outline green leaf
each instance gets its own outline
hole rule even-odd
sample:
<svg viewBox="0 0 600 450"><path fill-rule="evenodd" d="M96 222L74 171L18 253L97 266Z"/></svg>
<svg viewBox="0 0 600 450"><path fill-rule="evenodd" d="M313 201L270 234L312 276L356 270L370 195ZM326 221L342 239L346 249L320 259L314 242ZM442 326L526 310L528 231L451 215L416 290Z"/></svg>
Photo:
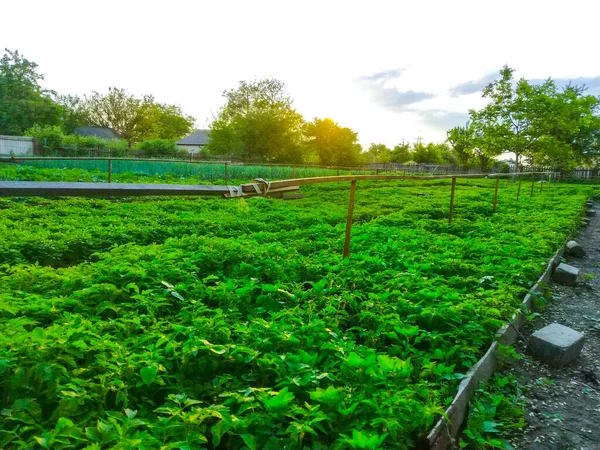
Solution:
<svg viewBox="0 0 600 450"><path fill-rule="evenodd" d="M155 367L145 367L140 370L140 374L143 381L148 386L154 382L157 377L158 369Z"/></svg>

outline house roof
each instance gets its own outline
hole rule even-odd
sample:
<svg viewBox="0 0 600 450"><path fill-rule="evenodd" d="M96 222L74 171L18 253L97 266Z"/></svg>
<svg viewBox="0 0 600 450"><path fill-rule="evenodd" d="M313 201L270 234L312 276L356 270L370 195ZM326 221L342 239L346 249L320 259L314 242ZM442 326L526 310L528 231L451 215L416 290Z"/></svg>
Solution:
<svg viewBox="0 0 600 450"><path fill-rule="evenodd" d="M189 145L198 146L207 145L209 140L209 136L210 130L196 130L195 132L188 136L184 138L177 141L177 145Z"/></svg>
<svg viewBox="0 0 600 450"><path fill-rule="evenodd" d="M78 134L82 136L93 136L104 139L119 139L121 138L113 129L109 128L98 127L88 126L78 127L73 131Z"/></svg>

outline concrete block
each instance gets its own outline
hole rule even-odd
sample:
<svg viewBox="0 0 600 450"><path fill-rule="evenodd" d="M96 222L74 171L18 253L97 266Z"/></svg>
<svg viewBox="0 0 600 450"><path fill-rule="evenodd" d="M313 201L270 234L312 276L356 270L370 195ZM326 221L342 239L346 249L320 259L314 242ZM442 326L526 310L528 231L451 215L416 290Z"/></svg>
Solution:
<svg viewBox="0 0 600 450"><path fill-rule="evenodd" d="M596 215L596 211L593 209L586 209L586 216L591 217Z"/></svg>
<svg viewBox="0 0 600 450"><path fill-rule="evenodd" d="M577 257L581 257L585 256L586 252L585 251L581 246L580 244L573 240L566 242L566 246L568 253L572 255Z"/></svg>
<svg viewBox="0 0 600 450"><path fill-rule="evenodd" d="M576 359L580 354L584 344L584 335L568 327L554 323L537 331L530 337L529 346L535 357L553 366L561 367Z"/></svg>
<svg viewBox="0 0 600 450"><path fill-rule="evenodd" d="M562 284L572 286L576 286L577 278L579 274L579 269L561 262L556 269L552 277L555 282Z"/></svg>

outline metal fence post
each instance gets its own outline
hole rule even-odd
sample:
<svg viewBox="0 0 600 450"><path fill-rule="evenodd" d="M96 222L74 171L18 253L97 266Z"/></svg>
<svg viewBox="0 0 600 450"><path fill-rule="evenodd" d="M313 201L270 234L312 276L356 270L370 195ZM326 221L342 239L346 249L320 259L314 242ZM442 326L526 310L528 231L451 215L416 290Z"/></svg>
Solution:
<svg viewBox="0 0 600 450"><path fill-rule="evenodd" d="M109 158L108 161L108 183L111 183L112 181L112 159Z"/></svg>
<svg viewBox="0 0 600 450"><path fill-rule="evenodd" d="M522 178L519 178L518 190L517 191L516 201L517 201L518 203L520 194L521 188Z"/></svg>
<svg viewBox="0 0 600 450"><path fill-rule="evenodd" d="M227 185L228 183L229 174L228 173L228 162L225 162L224 165L224 185Z"/></svg>
<svg viewBox="0 0 600 450"><path fill-rule="evenodd" d="M356 188L357 181L352 179L351 184L347 217L347 221L346 225L344 246L343 253L343 258L349 257L350 252L350 243L352 227L353 213L354 209Z"/></svg>

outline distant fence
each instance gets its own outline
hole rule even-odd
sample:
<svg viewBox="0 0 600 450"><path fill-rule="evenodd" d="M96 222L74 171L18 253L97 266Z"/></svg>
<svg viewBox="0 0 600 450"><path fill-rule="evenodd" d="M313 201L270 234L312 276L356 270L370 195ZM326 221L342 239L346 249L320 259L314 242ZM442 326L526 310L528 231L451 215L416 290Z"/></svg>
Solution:
<svg viewBox="0 0 600 450"><path fill-rule="evenodd" d="M35 148L35 140L33 137L7 136L0 135L0 155L5 156L9 156L13 155L18 156L33 155Z"/></svg>

